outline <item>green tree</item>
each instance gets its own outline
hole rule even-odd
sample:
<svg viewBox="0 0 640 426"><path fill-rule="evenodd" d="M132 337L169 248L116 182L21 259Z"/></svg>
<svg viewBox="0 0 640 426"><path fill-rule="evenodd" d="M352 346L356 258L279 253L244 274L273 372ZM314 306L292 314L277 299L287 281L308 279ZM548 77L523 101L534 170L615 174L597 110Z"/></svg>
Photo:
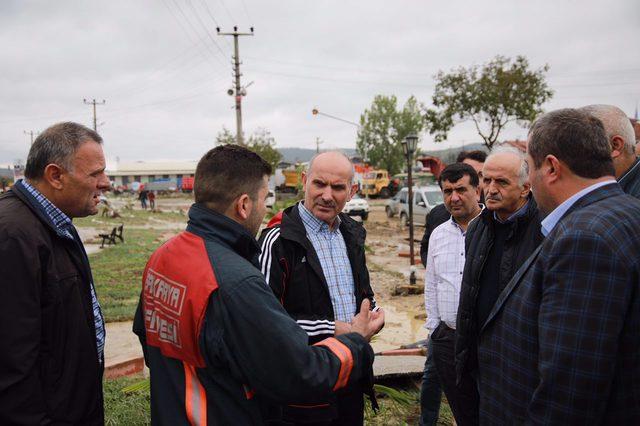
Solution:
<svg viewBox="0 0 640 426"><path fill-rule="evenodd" d="M227 128L223 126L222 130L216 135L216 142L215 140L216 145L231 144L235 144L236 142L236 138Z"/></svg>
<svg viewBox="0 0 640 426"><path fill-rule="evenodd" d="M277 150L275 138L271 135L270 131L264 128L258 128L245 142L247 148L258 154L271 165L274 171L277 165L281 161L282 157L281 153ZM216 145L229 144L236 144L236 137L227 129L223 127L216 137Z"/></svg>
<svg viewBox="0 0 640 426"><path fill-rule="evenodd" d="M272 166L273 172L282 159L281 153L277 150L275 138L271 135L270 131L265 128L258 128L249 138L247 141L247 148L257 153Z"/></svg>
<svg viewBox="0 0 640 426"><path fill-rule="evenodd" d="M406 136L412 133L418 134L423 128L424 123L419 105L415 97L411 96L404 105L402 109L398 110L396 96L390 96L376 95L370 108L364 111L360 118L360 127L357 138L357 147L358 153L369 161L374 167L387 169L392 176L405 168L405 160L401 143Z"/></svg>
<svg viewBox="0 0 640 426"><path fill-rule="evenodd" d="M432 101L435 108L426 108L424 117L426 126L437 142L446 140L447 134L456 123L472 120L487 149L491 149L498 139L500 133L509 122L516 122L525 127L542 112L541 106L552 97L553 93L547 86L545 75L549 68L547 64L536 70L530 70L528 60L522 56L516 57L515 61L502 56L498 56L482 66L461 67L448 73L440 72L435 76L436 84Z"/></svg>

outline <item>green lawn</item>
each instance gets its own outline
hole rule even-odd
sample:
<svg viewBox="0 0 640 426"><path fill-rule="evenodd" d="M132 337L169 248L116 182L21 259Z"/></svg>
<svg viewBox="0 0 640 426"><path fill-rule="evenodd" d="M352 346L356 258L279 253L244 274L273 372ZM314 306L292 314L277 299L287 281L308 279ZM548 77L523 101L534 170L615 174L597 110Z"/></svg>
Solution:
<svg viewBox="0 0 640 426"><path fill-rule="evenodd" d="M142 274L147 261L152 253L163 241L162 235L169 232L149 229L129 229L125 228L124 235L125 243L119 243L90 256L90 260L97 292L106 322L132 320L141 290Z"/></svg>
<svg viewBox="0 0 640 426"><path fill-rule="evenodd" d="M99 299L107 322L131 320L133 318L140 294L142 274L147 261L155 249L159 246L172 234L184 229L187 220L186 216L175 213L153 213L139 210L131 211L122 211L123 217L113 219L97 216L75 219L73 224L77 227L89 227L94 228L101 232L109 232L115 225L124 224L124 242L109 246L97 253L90 255L90 262ZM154 225L163 229L153 229Z"/></svg>
<svg viewBox="0 0 640 426"><path fill-rule="evenodd" d="M146 425L150 424L149 392L148 388L125 394L121 389L143 380L141 376L133 376L133 377L105 380L105 425ZM418 423L419 413L419 390L415 389L403 391L406 398L406 403L399 403L388 397L382 396L378 398L380 410L375 416L370 408L365 410L365 425L414 425ZM447 426L453 424L453 417L446 399L443 397L438 425Z"/></svg>
<svg viewBox="0 0 640 426"><path fill-rule="evenodd" d="M128 386L143 380L141 376L132 376L111 380L104 380L105 425L109 426L122 425L132 426L145 425L150 425L150 398L148 389L126 394L121 390Z"/></svg>

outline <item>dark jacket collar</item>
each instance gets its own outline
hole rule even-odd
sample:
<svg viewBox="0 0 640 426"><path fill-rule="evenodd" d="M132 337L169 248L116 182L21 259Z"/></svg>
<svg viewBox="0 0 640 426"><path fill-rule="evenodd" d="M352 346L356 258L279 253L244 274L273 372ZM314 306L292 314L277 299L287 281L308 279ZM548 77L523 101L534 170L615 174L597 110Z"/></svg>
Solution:
<svg viewBox="0 0 640 426"><path fill-rule="evenodd" d="M524 214L517 216L514 221L510 222L505 222L505 225L512 224L528 223L531 219L538 215L538 208L534 198L530 192L528 199L528 204L522 207L526 209ZM488 208L484 208L481 214L481 219L487 224L493 225L497 221L494 217L494 211L489 210Z"/></svg>
<svg viewBox="0 0 640 426"><path fill-rule="evenodd" d="M194 203L191 207L188 214L189 218L187 226L187 231L197 235L207 240L214 240L227 246L244 258L251 260L260 253L260 249L256 241L243 226L224 215L216 212L199 203Z"/></svg>
<svg viewBox="0 0 640 426"><path fill-rule="evenodd" d="M640 179L640 158L637 158L636 160L630 167L618 180L620 185L626 193L627 186L628 186L638 179Z"/></svg>
<svg viewBox="0 0 640 426"><path fill-rule="evenodd" d="M38 217L40 221L48 227L51 231L57 235L59 235L59 230L48 215L44 212L42 207L24 187L22 186L20 181L17 181L7 193L8 196L15 195L19 199Z"/></svg>

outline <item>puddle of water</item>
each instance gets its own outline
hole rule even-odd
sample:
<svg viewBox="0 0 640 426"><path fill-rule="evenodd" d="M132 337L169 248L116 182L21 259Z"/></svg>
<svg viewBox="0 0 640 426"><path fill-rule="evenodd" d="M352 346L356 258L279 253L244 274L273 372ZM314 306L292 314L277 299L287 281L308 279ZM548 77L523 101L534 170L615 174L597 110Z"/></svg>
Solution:
<svg viewBox="0 0 640 426"><path fill-rule="evenodd" d="M410 344L427 338L427 330L423 328L424 320L415 319L416 312L404 311L397 308L391 305L382 305L385 311L385 326L381 332L375 337L371 344L375 352L386 350L399 348L401 345Z"/></svg>

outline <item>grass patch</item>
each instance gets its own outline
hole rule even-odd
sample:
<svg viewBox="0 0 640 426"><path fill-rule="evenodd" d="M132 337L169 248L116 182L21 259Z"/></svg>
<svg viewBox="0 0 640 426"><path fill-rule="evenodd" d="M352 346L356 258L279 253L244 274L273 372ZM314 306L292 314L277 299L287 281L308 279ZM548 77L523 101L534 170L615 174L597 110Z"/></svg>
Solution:
<svg viewBox="0 0 640 426"><path fill-rule="evenodd" d="M148 388L138 391L125 394L122 389L128 386L141 381L143 377L140 375L104 381L105 422L106 426L125 425L137 426L140 425L150 425L150 394Z"/></svg>
<svg viewBox="0 0 640 426"><path fill-rule="evenodd" d="M173 211L165 211L158 213L154 213L149 210L137 210L117 209L121 217L117 218L112 218L98 214L96 215L73 219L73 222L76 227L85 227L102 228L106 231L112 227L124 223L126 231L127 226L141 226L159 224L166 222L182 222L186 223L187 219L186 210L183 214Z"/></svg>
<svg viewBox="0 0 640 426"><path fill-rule="evenodd" d="M169 231L150 229L129 229L125 228L125 243L119 243L90 256L90 260L97 293L107 322L131 320L134 316L141 289L141 280L145 265L153 251L163 242L162 236Z"/></svg>
<svg viewBox="0 0 640 426"><path fill-rule="evenodd" d="M150 425L150 395L148 386L139 386L139 390L127 392L123 391L126 387L140 383L143 379L141 375L111 380L105 380L105 425ZM390 425L409 425L418 424L420 412L419 389L414 389L393 391L402 394L402 398L393 397L383 394L378 397L380 409L376 416L371 409L368 401L365 397L365 424L385 426ZM439 417L438 425L445 426L450 426L454 419L445 397L443 396Z"/></svg>
<svg viewBox="0 0 640 426"><path fill-rule="evenodd" d="M418 424L420 416L420 390L415 388L400 390L394 390L394 393L398 393L402 394L400 398L396 396L392 397L383 393L378 395L377 399L379 404L380 409L377 415L372 410L367 398L365 398L365 424L378 426L397 425L414 425ZM447 401L443 394L440 408L439 417L437 424L443 426L449 426L453 424L454 418Z"/></svg>

